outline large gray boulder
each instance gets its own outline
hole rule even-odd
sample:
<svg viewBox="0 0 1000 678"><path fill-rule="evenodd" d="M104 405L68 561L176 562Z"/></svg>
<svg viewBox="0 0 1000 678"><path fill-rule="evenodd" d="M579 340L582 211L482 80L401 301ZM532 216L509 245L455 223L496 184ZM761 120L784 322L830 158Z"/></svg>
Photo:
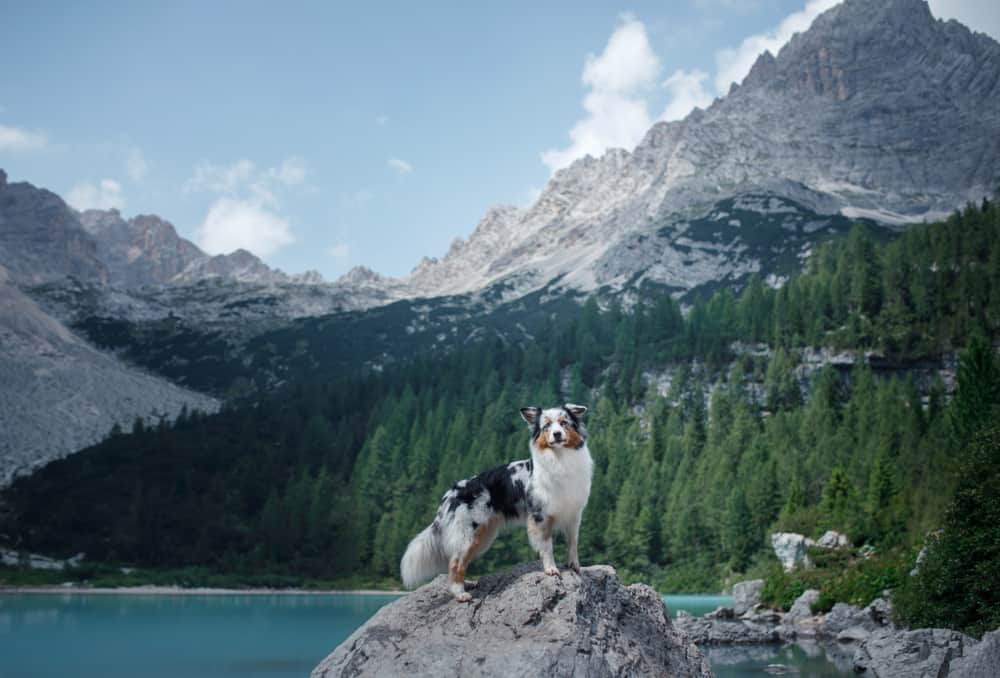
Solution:
<svg viewBox="0 0 1000 678"><path fill-rule="evenodd" d="M936 678L949 675L953 663L969 654L977 644L976 640L957 631L945 629L921 629L902 632L886 627L875 631L859 645L853 659L854 669L858 672L866 671L877 678Z"/></svg>
<svg viewBox="0 0 1000 678"><path fill-rule="evenodd" d="M738 617L751 610L761 602L761 596L764 585L764 579L757 579L737 583L733 587L734 612Z"/></svg>
<svg viewBox="0 0 1000 678"><path fill-rule="evenodd" d="M1000 628L992 632L986 633L980 642L964 654L963 658L953 661L949 678L994 678L1000 674Z"/></svg>
<svg viewBox="0 0 1000 678"><path fill-rule="evenodd" d="M644 584L622 585L611 566L585 567L579 575L567 570L560 577L546 576L535 562L481 578L469 604L457 603L440 578L385 607L346 640L312 672L313 678L340 676L658 676L714 676L700 650L671 623L660 594Z"/></svg>

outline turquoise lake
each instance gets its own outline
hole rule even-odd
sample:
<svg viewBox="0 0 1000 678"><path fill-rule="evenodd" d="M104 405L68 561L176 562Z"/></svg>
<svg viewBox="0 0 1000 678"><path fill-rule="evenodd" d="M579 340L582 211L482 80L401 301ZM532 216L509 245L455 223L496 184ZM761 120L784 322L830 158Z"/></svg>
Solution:
<svg viewBox="0 0 1000 678"><path fill-rule="evenodd" d="M0 594L0 678L45 678L70 675L79 678L222 678L232 676L287 678L308 676L311 669L378 609L398 596L394 594L362 595L303 595L269 594L240 595L32 594ZM798 676L826 677L851 675L828 660L822 650L791 646L712 652L709 658L720 677L763 676L766 665L779 663L798 669ZM698 616L732 600L725 596L663 596L673 617L680 608Z"/></svg>

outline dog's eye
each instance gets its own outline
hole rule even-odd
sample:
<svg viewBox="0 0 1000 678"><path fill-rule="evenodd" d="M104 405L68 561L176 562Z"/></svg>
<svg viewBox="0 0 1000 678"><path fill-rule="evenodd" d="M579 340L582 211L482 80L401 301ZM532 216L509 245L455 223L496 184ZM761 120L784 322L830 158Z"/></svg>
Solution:
<svg viewBox="0 0 1000 678"><path fill-rule="evenodd" d="M544 426L543 424L543 429L547 429L551 427L551 422L545 422Z"/></svg>

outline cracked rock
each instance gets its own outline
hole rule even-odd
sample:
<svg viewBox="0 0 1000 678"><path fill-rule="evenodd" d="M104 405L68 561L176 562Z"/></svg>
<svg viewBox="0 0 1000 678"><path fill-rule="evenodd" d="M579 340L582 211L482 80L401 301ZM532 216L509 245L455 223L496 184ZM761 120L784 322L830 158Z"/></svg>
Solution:
<svg viewBox="0 0 1000 678"><path fill-rule="evenodd" d="M446 589L442 576L380 610L313 670L313 678L340 676L570 676L593 677L616 676L713 676L706 659L686 635L672 625L660 595L644 584L623 586L611 566L584 567L579 575L565 570L560 577L546 576L535 562L481 578L470 603L457 603Z"/></svg>

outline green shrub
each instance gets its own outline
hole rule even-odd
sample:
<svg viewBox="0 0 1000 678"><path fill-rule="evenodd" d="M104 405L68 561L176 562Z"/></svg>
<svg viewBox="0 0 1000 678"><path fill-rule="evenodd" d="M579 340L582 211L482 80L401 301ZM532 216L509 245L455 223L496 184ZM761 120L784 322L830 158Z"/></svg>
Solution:
<svg viewBox="0 0 1000 678"><path fill-rule="evenodd" d="M829 611L835 603L842 602L861 607L866 606L886 589L895 589L900 583L902 575L905 570L906 561L900 554L895 553L882 556L877 555L865 560L860 560L851 565L829 570L835 574L825 579L820 588L820 596L812 609L816 613Z"/></svg>

